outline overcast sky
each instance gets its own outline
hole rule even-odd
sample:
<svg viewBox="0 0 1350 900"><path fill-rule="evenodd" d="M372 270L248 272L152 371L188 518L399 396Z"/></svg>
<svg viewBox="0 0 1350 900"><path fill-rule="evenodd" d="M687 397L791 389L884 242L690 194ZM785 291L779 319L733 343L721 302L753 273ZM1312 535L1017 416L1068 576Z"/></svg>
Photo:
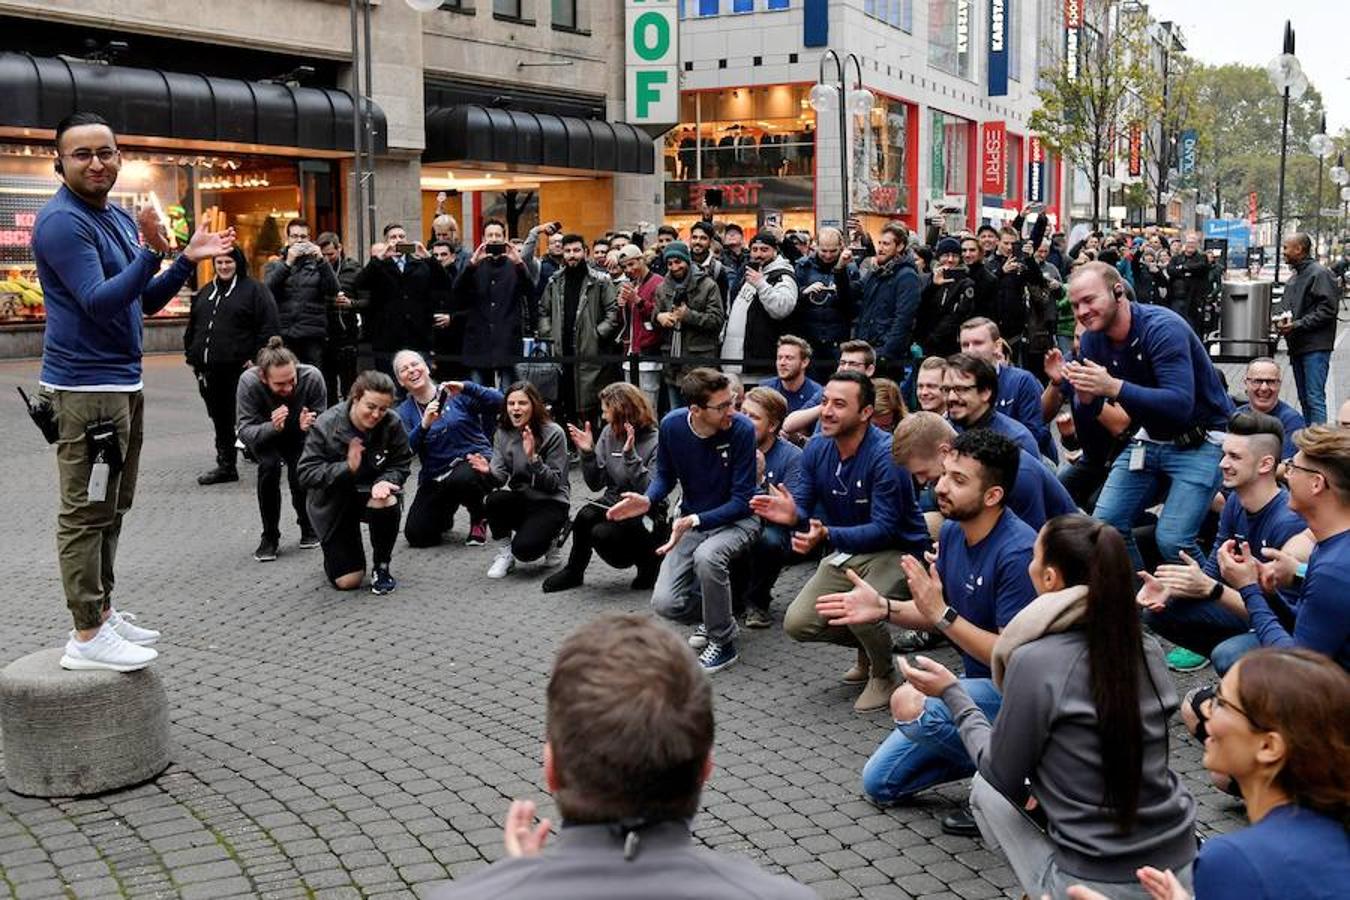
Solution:
<svg viewBox="0 0 1350 900"><path fill-rule="evenodd" d="M1290 0L1282 3L1269 0L1147 0L1150 12L1158 21L1173 20L1181 26L1190 54L1203 62L1217 64L1237 62L1264 66L1281 51L1284 21L1291 19L1296 35L1296 53L1310 81L1323 95L1330 134L1350 125L1350 49L1346 38L1350 24L1350 4L1342 0Z"/></svg>

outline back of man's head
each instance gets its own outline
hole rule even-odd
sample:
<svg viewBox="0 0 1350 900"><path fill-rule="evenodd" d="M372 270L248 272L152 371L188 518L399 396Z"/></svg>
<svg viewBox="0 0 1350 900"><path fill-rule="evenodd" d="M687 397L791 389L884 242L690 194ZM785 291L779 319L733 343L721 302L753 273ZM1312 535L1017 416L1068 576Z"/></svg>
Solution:
<svg viewBox="0 0 1350 900"><path fill-rule="evenodd" d="M911 413L901 420L893 433L892 444L893 459L898 464L907 468L914 459L930 460L939 454L941 446L953 444L957 432L946 419L934 413L920 410Z"/></svg>
<svg viewBox="0 0 1350 900"><path fill-rule="evenodd" d="M1296 432L1294 441L1307 463L1317 468L1323 475L1341 507L1350 507L1350 430L1331 425L1313 425Z"/></svg>
<svg viewBox="0 0 1350 900"><path fill-rule="evenodd" d="M714 721L710 683L677 633L644 615L610 615L580 626L565 640L556 657L547 693L547 732L552 758L555 801L566 822L590 823L642 818L648 821L691 818L697 810L714 737Z"/></svg>

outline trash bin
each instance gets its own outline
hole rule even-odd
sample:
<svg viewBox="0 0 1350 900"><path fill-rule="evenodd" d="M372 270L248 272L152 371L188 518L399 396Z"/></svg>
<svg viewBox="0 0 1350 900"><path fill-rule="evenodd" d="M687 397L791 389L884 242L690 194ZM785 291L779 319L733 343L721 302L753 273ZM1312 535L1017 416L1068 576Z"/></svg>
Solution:
<svg viewBox="0 0 1350 900"><path fill-rule="evenodd" d="M1270 341L1273 281L1255 280L1226 281L1222 284L1223 296L1220 333L1221 344L1226 355L1247 353L1252 356L1263 355L1269 352Z"/></svg>

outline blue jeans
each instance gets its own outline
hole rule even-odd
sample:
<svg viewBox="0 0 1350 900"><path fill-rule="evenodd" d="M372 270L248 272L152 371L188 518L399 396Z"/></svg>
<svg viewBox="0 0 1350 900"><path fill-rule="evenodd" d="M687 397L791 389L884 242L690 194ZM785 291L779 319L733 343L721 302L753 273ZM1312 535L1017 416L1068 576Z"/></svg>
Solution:
<svg viewBox="0 0 1350 900"><path fill-rule="evenodd" d="M889 805L906 801L919 791L970 776L977 770L974 762L969 758L950 713L941 699L927 698L922 715L913 722L900 723L868 760L862 772L862 786L866 795L878 805ZM996 717L1001 706L1001 695L990 678L961 678L961 684L991 722Z"/></svg>
<svg viewBox="0 0 1350 900"><path fill-rule="evenodd" d="M1161 613L1143 612L1143 623L1157 634L1178 645L1207 657L1230 638L1249 633L1248 622L1216 602L1200 598L1173 598Z"/></svg>
<svg viewBox="0 0 1350 900"><path fill-rule="evenodd" d="M1331 350L1311 352L1290 356L1290 365L1293 370L1301 410L1308 425L1327 423L1326 394L1325 390L1330 368Z"/></svg>
<svg viewBox="0 0 1350 900"><path fill-rule="evenodd" d="M1169 444L1133 440L1114 460L1093 512L1094 516L1121 531L1136 570L1145 567L1131 531L1154 500L1161 486L1169 483L1155 532L1157 546L1163 561L1178 562L1183 549L1193 560L1203 558L1196 538L1222 479L1219 464L1222 457L1221 446L1207 441L1195 449L1181 449ZM1140 444L1144 449L1144 466L1138 471L1130 471L1130 461Z"/></svg>
<svg viewBox="0 0 1350 900"><path fill-rule="evenodd" d="M1217 674L1221 677L1237 662L1240 657L1260 646L1259 641L1254 633L1249 630L1219 643L1210 654L1212 663Z"/></svg>

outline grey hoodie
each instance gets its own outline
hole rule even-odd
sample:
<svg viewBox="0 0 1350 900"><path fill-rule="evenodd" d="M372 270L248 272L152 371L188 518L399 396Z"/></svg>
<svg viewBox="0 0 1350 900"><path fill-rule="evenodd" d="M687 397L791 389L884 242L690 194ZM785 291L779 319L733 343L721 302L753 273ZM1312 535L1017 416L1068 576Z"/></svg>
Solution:
<svg viewBox="0 0 1350 900"><path fill-rule="evenodd" d="M309 429L297 471L298 480L306 490L306 506L313 526L322 540L330 540L343 514L351 506L364 506L369 500L369 488L378 479L402 486L409 476L413 457L402 422L397 413L391 409L370 432L361 433L350 419L350 401L343 401L320 415ZM347 464L348 445L353 437L361 437L365 446L362 464L354 474Z"/></svg>
<svg viewBox="0 0 1350 900"><path fill-rule="evenodd" d="M966 750L987 782L1019 807L1033 795L1046 814L1059 868L1070 875L1094 881L1132 882L1136 868L1146 865L1177 870L1191 863L1196 853L1194 799L1168 766L1168 721L1180 704L1158 643L1146 635L1142 644L1147 667L1140 674L1140 709L1144 740L1143 772L1136 824L1130 833L1120 833L1109 811L1103 809L1104 781L1096 712L1089 681L1087 637L1080 628L1041 637L1013 651L1002 685L1002 706L992 727L958 681L941 695L957 724Z"/></svg>
<svg viewBox="0 0 1350 900"><path fill-rule="evenodd" d="M326 385L321 371L312 365L300 363L296 365L297 382L295 391L287 398L280 398L273 394L263 381L258 367L252 367L241 375L236 392L236 434L250 451L256 453L281 435L299 437L299 413L304 408L320 414L327 408ZM273 426L271 420L272 411L282 404L289 408L284 430L279 433Z"/></svg>
<svg viewBox="0 0 1350 900"><path fill-rule="evenodd" d="M594 452L581 454L583 476L590 490L603 490L603 502L611 504L618 501L624 492L646 493L650 479L650 472L656 457L658 433L654 426L636 432L633 450L625 452L626 433L615 431L607 424L595 441Z"/></svg>
<svg viewBox="0 0 1350 900"><path fill-rule="evenodd" d="M531 462L525 455L520 429L498 427L494 435L490 479L495 485L523 491L526 497L532 501L552 501L566 504L570 502L569 467L564 430L555 422L546 422L542 429L542 437L538 443L535 460Z"/></svg>

